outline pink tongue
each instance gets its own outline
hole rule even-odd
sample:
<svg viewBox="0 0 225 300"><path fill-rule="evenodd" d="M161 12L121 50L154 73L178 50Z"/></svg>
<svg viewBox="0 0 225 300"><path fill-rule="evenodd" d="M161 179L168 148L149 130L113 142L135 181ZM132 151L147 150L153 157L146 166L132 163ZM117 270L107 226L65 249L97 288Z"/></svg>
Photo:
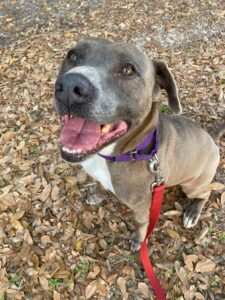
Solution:
<svg viewBox="0 0 225 300"><path fill-rule="evenodd" d="M68 148L71 149L79 149L87 151L90 150L95 149L99 140L100 140L101 134L101 128L99 124L95 122L89 121L76 117L72 117L70 118L64 118L64 123L65 123L62 130L60 138L62 144Z"/></svg>

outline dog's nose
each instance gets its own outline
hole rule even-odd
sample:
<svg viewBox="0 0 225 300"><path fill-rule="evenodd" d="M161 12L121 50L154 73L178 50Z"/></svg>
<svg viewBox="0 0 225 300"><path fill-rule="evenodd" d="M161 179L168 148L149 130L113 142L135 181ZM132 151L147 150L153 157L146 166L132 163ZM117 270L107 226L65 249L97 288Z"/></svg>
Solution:
<svg viewBox="0 0 225 300"><path fill-rule="evenodd" d="M70 104L80 103L84 103L92 99L94 95L95 92L94 87L89 80L82 75L81 74L73 73L67 73L57 79L55 86L55 95L56 99L58 99L64 102L66 102Z"/></svg>

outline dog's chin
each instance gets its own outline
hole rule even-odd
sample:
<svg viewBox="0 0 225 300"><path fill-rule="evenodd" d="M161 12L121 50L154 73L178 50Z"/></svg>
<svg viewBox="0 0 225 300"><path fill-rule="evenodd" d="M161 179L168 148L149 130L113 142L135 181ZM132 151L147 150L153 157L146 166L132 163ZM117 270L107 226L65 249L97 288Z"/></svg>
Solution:
<svg viewBox="0 0 225 300"><path fill-rule="evenodd" d="M65 115L61 117L62 129L60 138L62 147L61 148L61 157L66 161L70 163L78 163L83 161L92 155L99 152L103 149L116 141L121 137L129 131L130 125L129 121L118 121L113 123L107 124L101 124L74 116Z"/></svg>

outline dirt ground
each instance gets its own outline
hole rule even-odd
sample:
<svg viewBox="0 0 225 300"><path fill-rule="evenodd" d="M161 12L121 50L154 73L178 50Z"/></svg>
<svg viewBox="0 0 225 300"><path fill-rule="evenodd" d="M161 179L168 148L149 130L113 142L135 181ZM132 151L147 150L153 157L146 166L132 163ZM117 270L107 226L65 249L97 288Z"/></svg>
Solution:
<svg viewBox="0 0 225 300"><path fill-rule="evenodd" d="M0 277L0 300L40 299L69 300L99 299L126 300L155 299L140 262L139 253L133 254L130 250L129 240L134 224L131 212L110 194L106 194L104 202L99 206L85 205L85 199L96 184L79 167L71 167L60 159L58 140L60 125L54 109L53 100L54 84L60 62L67 49L77 41L88 36L127 41L136 45L152 57L166 60L176 80L184 114L209 131L214 132L225 118L225 103L224 90L225 82L224 9L221 1L197 1L191 0L165 1L161 0L139 1L92 1L38 0L4 1L0 1L0 77ZM181 220L182 211L189 202L177 187L166 191L160 220L149 243L149 252L156 272L169 299L174 300L225 300L225 142L222 138L218 144L221 151L221 163L212 187L214 191L197 226L192 229L184 229ZM167 104L166 98L162 95L163 110Z"/></svg>

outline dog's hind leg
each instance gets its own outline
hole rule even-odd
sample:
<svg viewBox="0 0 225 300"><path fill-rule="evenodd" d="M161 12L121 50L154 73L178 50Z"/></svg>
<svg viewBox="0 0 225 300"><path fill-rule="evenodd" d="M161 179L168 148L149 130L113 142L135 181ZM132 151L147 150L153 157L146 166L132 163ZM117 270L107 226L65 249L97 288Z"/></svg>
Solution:
<svg viewBox="0 0 225 300"><path fill-rule="evenodd" d="M219 155L217 159L211 160L203 171L198 177L181 184L182 189L188 198L195 199L186 209L184 213L183 219L183 223L186 228L194 227L197 223L200 217L203 208L205 204L209 198L211 193L211 189L210 185L215 175L216 171L219 161Z"/></svg>

